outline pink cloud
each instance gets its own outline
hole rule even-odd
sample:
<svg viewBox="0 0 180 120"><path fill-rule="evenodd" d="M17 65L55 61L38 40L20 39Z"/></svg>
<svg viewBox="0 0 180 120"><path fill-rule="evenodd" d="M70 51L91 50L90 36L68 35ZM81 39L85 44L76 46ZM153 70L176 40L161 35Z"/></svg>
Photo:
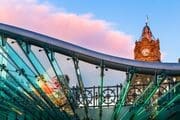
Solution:
<svg viewBox="0 0 180 120"><path fill-rule="evenodd" d="M82 15L78 15L74 13L68 13L57 9L51 5L47 4L40 4L35 0L25 0L21 1L17 0L1 0L0 9L0 22L7 23L5 24L10 24L28 29L35 31L63 40L94 50L105 53L122 57L132 58L133 50L133 45L131 36L124 33L116 30L112 28L111 24L104 20L100 20L93 18L93 15L89 14Z"/></svg>

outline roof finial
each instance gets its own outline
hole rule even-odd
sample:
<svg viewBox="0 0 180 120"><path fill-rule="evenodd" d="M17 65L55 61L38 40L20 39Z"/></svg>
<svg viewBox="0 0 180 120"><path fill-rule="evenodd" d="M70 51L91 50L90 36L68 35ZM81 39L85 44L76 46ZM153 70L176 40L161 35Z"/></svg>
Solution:
<svg viewBox="0 0 180 120"><path fill-rule="evenodd" d="M147 27L149 20L149 16L147 14L146 18L146 22L145 23Z"/></svg>

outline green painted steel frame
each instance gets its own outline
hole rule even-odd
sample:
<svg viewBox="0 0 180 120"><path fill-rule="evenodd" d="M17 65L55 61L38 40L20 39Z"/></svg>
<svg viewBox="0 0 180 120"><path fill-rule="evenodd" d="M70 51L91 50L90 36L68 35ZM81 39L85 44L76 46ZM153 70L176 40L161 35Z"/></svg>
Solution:
<svg viewBox="0 0 180 120"><path fill-rule="evenodd" d="M41 113L41 111L37 109L37 108L30 104L29 103L30 101L26 99L26 97L19 93L17 89L14 88L16 87L9 86L11 85L6 83L5 85L9 87L6 88L7 87L2 88L4 87L1 87L1 91L2 91L8 96L8 100L7 98L2 98L7 101L12 104L14 109L14 107L19 108L21 108L21 110L24 110L30 114L32 118L40 119L41 117L40 115L36 114L34 114L35 111L39 113ZM45 118L42 117L42 119L46 120L45 119ZM1 77L1 81L2 83L2 79ZM24 102L19 102L22 101ZM3 81L5 81L4 79Z"/></svg>
<svg viewBox="0 0 180 120"><path fill-rule="evenodd" d="M53 107L54 106L50 101L49 99L48 101L48 98L42 90L38 88L38 87L34 82L33 84L33 80L36 80L35 76L36 76L28 66L18 55L9 45L6 41L7 41L7 38L3 37L0 38L2 38L1 41L1 48L3 51L8 57L8 59L9 57L14 64L15 64L17 72L19 71L19 75L23 75L24 78L31 83L32 86L38 91L41 96L47 103L49 107ZM51 109L54 110L54 113L52 111L51 113L53 113L52 117L53 116L56 114L53 114L56 113L61 119L61 117L66 118L67 118L67 115L64 114L58 110L58 112L55 107ZM60 112L60 116L58 115ZM45 106L47 106L46 103ZM31 78L34 77L33 79ZM7 52L6 50L7 48ZM11 56L10 54L11 52ZM16 76L18 76L17 74ZM48 110L47 108L46 110ZM30 73L32 74L29 74Z"/></svg>
<svg viewBox="0 0 180 120"><path fill-rule="evenodd" d="M0 54L0 56L6 59L8 64L7 66L4 64L0 64L0 70L6 73L8 77L6 79L0 78L1 85L0 90L7 97L4 97L0 96L0 103L1 101L0 107L9 110L14 111L6 106L10 106L20 111L26 110L32 117L36 117L35 119L47 119L44 117L41 118L39 114L36 114L33 116L33 112L36 111L40 112L44 111L51 116L49 119L56 119L58 116L62 119L71 119L63 111L59 110L61 108L56 107L48 97L36 83L37 77L42 75L46 80L50 80L50 78L44 67L31 49L31 44L27 44L29 43L18 39L16 41L26 56L36 72L32 70L11 46L11 45L7 43L7 38L4 34L0 34L0 49L3 51ZM126 116L129 116L134 119L139 119L138 117L145 113L145 106L150 105L150 100L166 77L166 73L159 74L161 70L157 71L159 75L155 75L155 79L148 86L142 94L135 101L132 107L121 117L119 116L123 106L125 105L125 100L128 93L132 78L135 72L134 70L130 70L127 74L127 82L119 96L118 102L116 104L112 118L113 120L122 119L126 119ZM48 49L43 48L45 51L51 65L58 79L59 83L63 85L69 92L66 97L71 104L72 110L76 109L72 106L75 106L72 101L73 95L71 95L70 90L67 85L65 79L63 82L58 76L63 74L54 56L54 52ZM88 104L84 90L84 87L77 58L73 56L74 66L79 84L85 107L86 119L88 119L88 113L87 104ZM104 65L104 61L99 61L98 64L100 64L101 71L100 76L100 85L101 87L99 92L100 94L98 98L99 100L99 109L100 107L99 115L99 119L101 120L102 118L103 91L103 87L104 71L105 67ZM152 112L147 115L151 114L155 116L152 117L156 118L166 110L170 106L176 101L180 99L179 93L168 99L167 103L164 104L164 108L160 108L155 114L151 111ZM20 80L28 82L29 85L38 92L40 96L35 95L28 91L32 88L25 87ZM166 95L170 92L174 91L179 87L179 83L173 87L170 91L164 95ZM128 112L135 108L133 115ZM23 92L19 89L15 87L20 86ZM19 103L19 101L23 101L24 104ZM35 106L39 105L42 109Z"/></svg>
<svg viewBox="0 0 180 120"><path fill-rule="evenodd" d="M167 77L165 73L160 74L162 75L156 75L155 73L155 77L154 81L151 82L144 91L134 102L132 107L135 107L136 109L137 110L133 113L133 120L134 119L136 120L140 114L142 114L144 108L148 103L149 105L149 102L151 98L155 93L159 87L160 85L166 78ZM128 116L132 116L132 115L129 115L132 113L130 112L125 112L127 113L123 115L120 119L124 120L128 119L126 117Z"/></svg>
<svg viewBox="0 0 180 120"><path fill-rule="evenodd" d="M128 92L131 82L132 79L134 75L135 71L134 69L130 69L127 73L127 81L126 85L125 85L120 93L118 100L118 101L115 106L114 109L114 111L111 118L113 120L117 120L120 112L125 103L125 100L127 96Z"/></svg>
<svg viewBox="0 0 180 120"><path fill-rule="evenodd" d="M76 74L76 75L78 82L80 90L80 92L82 96L84 108L86 118L84 119L89 120L88 111L88 104L87 97L85 91L83 82L80 69L79 66L79 61L77 57L72 57L73 61Z"/></svg>
<svg viewBox="0 0 180 120"><path fill-rule="evenodd" d="M13 84L16 84L22 88L24 92L28 95L33 99L33 103L39 105L46 110L49 110L49 108L47 105L48 104L43 103L39 97L37 95L33 94L26 89L28 88L24 86L21 82L21 81L18 80L23 79L21 80L25 81L27 80L19 73L17 72L19 71L14 72L5 68L7 67L3 65L0 65L1 70L4 70L7 74L12 80L11 82L13 82ZM14 67L15 69L19 69L19 68L12 64L11 61L9 61L6 57L1 54L1 56L2 56L7 59L5 60L8 62L8 66L12 68ZM3 81L6 82L8 81ZM47 106L48 107L44 107L46 106Z"/></svg>
<svg viewBox="0 0 180 120"><path fill-rule="evenodd" d="M180 89L180 82L178 83L167 92L161 96L158 100L159 102L162 98L163 100L163 97L170 95L175 95L167 98L170 98L165 100L167 101L164 101L164 103L160 103L164 105L162 106L161 107L156 113L155 113L153 117L154 119L158 118L159 114L163 113L164 110L165 112L166 108L167 110L169 106L173 104L174 101L179 100L180 102L180 95L179 91L176 92L177 89Z"/></svg>
<svg viewBox="0 0 180 120"><path fill-rule="evenodd" d="M104 72L105 68L104 61L101 61L100 68L100 96L99 105L100 109L99 112L99 116L100 120L102 120L103 110L102 111L103 97L103 91L104 77Z"/></svg>
<svg viewBox="0 0 180 120"><path fill-rule="evenodd" d="M159 98L157 99L159 100L155 101L149 105L143 108L140 115L138 116L131 116L131 119L138 120L150 119L157 120L155 119L160 120L162 119L161 116L167 116L166 114L168 113L165 113L168 108L173 104L173 102L180 100L180 95L178 91L176 91L180 86L180 82L177 83L177 84L170 89L164 94ZM138 108L132 108L131 107L132 111L130 111L135 113L136 110L138 110ZM168 96L167 99L163 100L160 100L167 96ZM124 119L126 119L125 117Z"/></svg>
<svg viewBox="0 0 180 120"><path fill-rule="evenodd" d="M31 49L31 45L27 43L20 40L17 40L18 44L19 45L21 49L24 53L30 62L31 64L38 74L38 76L42 76L41 77L46 79L44 80L50 80L50 78L48 74L43 66L39 60L36 56ZM67 119L71 119L65 114L64 114L58 110L58 107L57 107L51 102L50 103L52 108L53 106L53 110L56 110L53 112L58 113L56 114L60 116L58 117L64 116L66 120ZM54 94L53 97L55 98Z"/></svg>
<svg viewBox="0 0 180 120"><path fill-rule="evenodd" d="M53 70L57 77L58 82L62 85L62 90L68 100L69 104L70 104L72 109L75 115L75 111L77 104L76 106L76 102L74 98L67 82L65 79L65 76L64 76L62 71L55 57L55 53L53 51L46 49L44 49L45 52L47 56L52 68L53 68ZM61 77L59 76L63 77L63 80L59 78Z"/></svg>
<svg viewBox="0 0 180 120"><path fill-rule="evenodd" d="M36 74L32 71L30 67L28 67L28 66L15 51L16 50L12 50L14 49L7 43L5 47L5 49L2 45L1 48L3 51L7 56L14 64L14 66L17 72L19 72L19 75L23 75L24 79L25 79L32 84L32 86L38 90L39 88L39 87L35 82L34 80L36 80ZM43 93L43 92L40 88L40 92L38 92L43 94L44 97L45 93ZM13 64L8 61L11 66ZM18 75L14 75L15 77Z"/></svg>
<svg viewBox="0 0 180 120"><path fill-rule="evenodd" d="M25 90L28 88L26 88L22 85L21 84L19 80L21 79L25 81L26 81L27 78L24 76L27 76L19 73L17 72L19 71L13 72L12 72L9 70L5 69L5 67L2 67L1 69L6 71L7 75L12 79L13 79L14 83L15 81L17 85L18 84L22 89L23 87L24 92L31 96L32 99L33 97L34 101L39 101L38 102L37 104L38 104L42 103L40 101L39 103L40 99L36 96L35 98L35 95L31 95L33 94L27 91L29 90ZM14 66L13 67L12 62L11 64L7 58L8 64L9 67L10 65L12 69ZM41 107L47 106L47 104L42 104ZM14 69L18 70L20 68L17 67ZM13 57L15 56L11 54L10 56L13 56L12 58L15 58ZM45 94L42 95L43 94L40 94L44 97L45 97ZM45 110L49 110L47 107ZM9 51L10 53L10 49L8 49ZM32 85L34 84L30 82ZM18 61L17 58L16 61Z"/></svg>

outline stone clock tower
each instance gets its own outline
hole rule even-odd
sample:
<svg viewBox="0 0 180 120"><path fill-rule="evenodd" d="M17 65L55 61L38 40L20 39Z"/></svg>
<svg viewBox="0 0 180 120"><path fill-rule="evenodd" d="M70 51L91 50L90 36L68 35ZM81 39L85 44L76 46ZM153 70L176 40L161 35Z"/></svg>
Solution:
<svg viewBox="0 0 180 120"><path fill-rule="evenodd" d="M145 61L154 62L160 62L161 60L160 56L161 56L159 44L159 39L156 40L153 36L149 26L148 27L147 22L145 26L143 29L141 37L139 41L136 41L135 46L134 52L134 56L135 60Z"/></svg>
<svg viewBox="0 0 180 120"><path fill-rule="evenodd" d="M150 29L150 28L147 23L146 23L142 31L142 34L139 40L135 42L134 55L135 60L150 62L160 62L161 60L161 55L160 51L159 40L154 38ZM128 96L126 102L127 104L131 104L136 98L138 96L143 92L150 82L154 79L152 75L139 74L135 74L132 80L128 94Z"/></svg>

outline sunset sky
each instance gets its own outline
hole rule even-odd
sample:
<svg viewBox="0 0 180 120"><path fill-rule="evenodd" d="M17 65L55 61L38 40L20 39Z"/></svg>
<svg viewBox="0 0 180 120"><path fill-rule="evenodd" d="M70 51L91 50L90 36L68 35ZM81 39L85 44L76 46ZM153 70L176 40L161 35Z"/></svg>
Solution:
<svg viewBox="0 0 180 120"><path fill-rule="evenodd" d="M42 33L59 39L79 45L86 48L109 54L121 57L133 58L133 52L134 42L139 39L143 27L144 27L147 14L149 17L149 25L153 33L154 37L160 39L160 44L163 62L177 62L180 55L180 0L174 0L171 1L167 0L101 0L1 0L0 7L0 22L17 26L21 27Z"/></svg>

